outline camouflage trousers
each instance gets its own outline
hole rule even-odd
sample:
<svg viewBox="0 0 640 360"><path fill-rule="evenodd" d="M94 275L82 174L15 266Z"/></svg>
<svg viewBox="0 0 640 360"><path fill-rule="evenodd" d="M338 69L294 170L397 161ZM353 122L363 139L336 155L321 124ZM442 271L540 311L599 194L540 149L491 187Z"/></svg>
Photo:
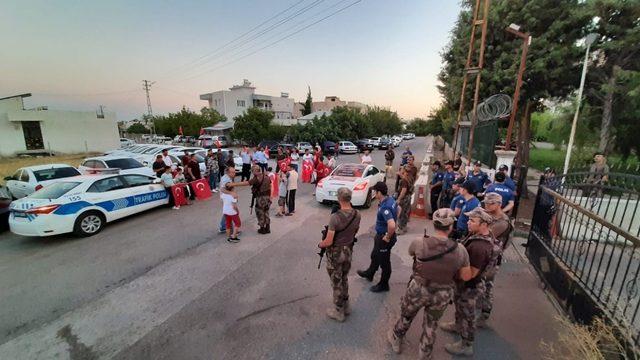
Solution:
<svg viewBox="0 0 640 360"><path fill-rule="evenodd" d="M477 288L466 288L463 284L459 284L456 288L454 298L455 310L455 319L456 325L460 332L461 337L464 343L468 345L473 344L476 325L476 303L480 295L480 290Z"/></svg>
<svg viewBox="0 0 640 360"><path fill-rule="evenodd" d="M479 296L477 302L476 307L480 314L485 320L488 319L492 310L493 300L494 296L493 295L494 281L495 277L493 276L483 280L478 286Z"/></svg>
<svg viewBox="0 0 640 360"><path fill-rule="evenodd" d="M327 270L331 283L333 291L333 301L335 306L338 311L343 311L345 304L349 301L348 286L348 274L351 268L352 254L352 245L348 246L334 246L327 248L326 254L327 260Z"/></svg>
<svg viewBox="0 0 640 360"><path fill-rule="evenodd" d="M410 326L414 318L421 308L424 308L423 325L423 329L419 346L424 359L431 359L432 350L435 342L437 325L438 321L443 314L453 296L454 290L453 285L449 287L437 286L439 287L421 285L417 280L413 279L409 282L406 292L401 301L401 316L396 323L394 327L394 332L396 336L400 338L404 337Z"/></svg>
<svg viewBox="0 0 640 360"><path fill-rule="evenodd" d="M266 227L270 225L269 211L271 204L271 200L269 196L260 196L255 199L255 212L257 219L258 225L262 228Z"/></svg>
<svg viewBox="0 0 640 360"><path fill-rule="evenodd" d="M398 228L403 230L406 229L407 224L409 220L409 218L411 207L411 198L410 194L407 193L404 197L399 204L401 208L401 211L398 216Z"/></svg>

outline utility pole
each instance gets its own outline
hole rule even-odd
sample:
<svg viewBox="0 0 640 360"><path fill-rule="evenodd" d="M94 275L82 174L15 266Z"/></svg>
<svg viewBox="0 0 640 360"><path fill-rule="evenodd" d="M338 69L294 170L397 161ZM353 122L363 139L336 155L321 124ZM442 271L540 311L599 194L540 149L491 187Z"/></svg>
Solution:
<svg viewBox="0 0 640 360"><path fill-rule="evenodd" d="M150 94L149 94L151 87L155 82L152 82L148 80L143 80L143 89L144 89L146 93L147 107L147 113L150 119L151 119L153 115L150 97ZM151 128L152 134L156 135L155 134L155 127L152 120Z"/></svg>
<svg viewBox="0 0 640 360"><path fill-rule="evenodd" d="M518 107L521 86L524 72L526 68L526 59L528 51L532 38L529 33L520 32L520 26L515 24L510 24L506 31L523 40L521 56L518 74L517 77L514 94L512 108L508 125L507 133L506 137L505 150L511 150L511 141L513 128Z"/></svg>
<svg viewBox="0 0 640 360"><path fill-rule="evenodd" d="M464 70L463 82L460 97L460 102L454 139L454 151L458 152L458 140L460 125L464 111L464 104L465 96L469 75L475 75L475 88L473 100L471 124L468 147L468 164L471 164L472 151L474 139L474 134L477 121L477 108L481 79L481 74L484 63L484 57L490 0L476 0L475 4L467 59ZM475 49L476 33L477 27L481 27L481 35L478 58L476 63L472 65L472 59L476 53ZM480 10L482 7L482 18L480 18Z"/></svg>

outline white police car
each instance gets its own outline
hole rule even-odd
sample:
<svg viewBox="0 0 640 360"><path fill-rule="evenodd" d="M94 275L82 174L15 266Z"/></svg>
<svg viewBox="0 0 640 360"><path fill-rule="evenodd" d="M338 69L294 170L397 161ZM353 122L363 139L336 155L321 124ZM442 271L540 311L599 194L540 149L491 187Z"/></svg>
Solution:
<svg viewBox="0 0 640 360"><path fill-rule="evenodd" d="M72 177L48 186L24 198L14 201L10 207L9 226L13 233L25 236L45 236L73 232L80 236L91 236L98 233L106 223L168 203L168 194L163 185L158 183L157 179L149 176L134 174L116 175L92 175Z"/></svg>

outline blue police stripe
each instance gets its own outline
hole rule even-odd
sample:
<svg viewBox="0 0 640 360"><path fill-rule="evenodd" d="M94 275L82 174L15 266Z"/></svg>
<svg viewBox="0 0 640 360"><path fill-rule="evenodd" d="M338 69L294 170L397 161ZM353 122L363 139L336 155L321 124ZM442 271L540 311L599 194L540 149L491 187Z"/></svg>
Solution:
<svg viewBox="0 0 640 360"><path fill-rule="evenodd" d="M87 207L94 206L94 205L102 208L108 212L115 211L134 206L154 201L165 199L168 197L168 193L164 190L160 190L155 192L106 201L94 204L84 201L80 201L64 204L54 211L54 214L63 215L67 215L74 214Z"/></svg>

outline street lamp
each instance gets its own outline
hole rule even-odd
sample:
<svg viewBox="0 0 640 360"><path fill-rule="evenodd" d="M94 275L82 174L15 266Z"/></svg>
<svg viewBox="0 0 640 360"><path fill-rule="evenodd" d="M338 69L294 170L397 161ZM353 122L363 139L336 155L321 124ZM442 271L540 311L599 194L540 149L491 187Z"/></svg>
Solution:
<svg viewBox="0 0 640 360"><path fill-rule="evenodd" d="M577 122L581 105L582 98L585 80L587 71L588 59L590 47L598 38L597 34L592 33L587 35L585 39L586 49L582 72L577 102L576 110L574 116L565 158L563 173L565 175L568 171L571 155L573 145L577 126Z"/></svg>
<svg viewBox="0 0 640 360"><path fill-rule="evenodd" d="M518 104L523 75L526 67L526 60L528 49L531 43L532 38L529 33L520 32L520 26L512 23L506 29L506 31L523 40L521 57L513 99L513 103L508 126L505 144L505 150L510 150L511 146L511 140L513 128L518 107Z"/></svg>

